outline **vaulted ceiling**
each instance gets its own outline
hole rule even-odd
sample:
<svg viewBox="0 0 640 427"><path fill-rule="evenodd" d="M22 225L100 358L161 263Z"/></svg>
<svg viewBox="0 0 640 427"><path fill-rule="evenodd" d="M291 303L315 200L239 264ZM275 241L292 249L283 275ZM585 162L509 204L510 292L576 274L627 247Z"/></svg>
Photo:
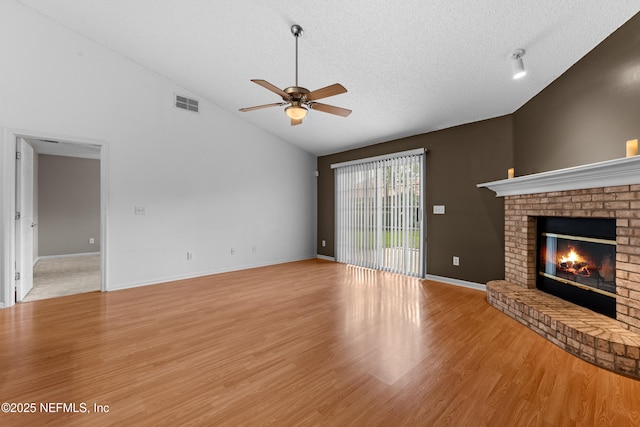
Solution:
<svg viewBox="0 0 640 427"><path fill-rule="evenodd" d="M322 155L511 113L518 109L640 10L638 0L491 0L479 1L457 0L410 0L399 2L376 0L337 1L275 0L16 0L21 3L145 67L251 123L311 153ZM261 78L282 89L295 84L295 40L290 31L291 24L300 24L305 30L299 41L299 85L312 90L340 82L349 92L320 101L354 110L347 118L311 110L302 125L292 127L281 106L243 113L238 108L281 101L277 95L249 81ZM524 79L513 80L510 54L518 47L526 50L523 60L528 73Z"/></svg>

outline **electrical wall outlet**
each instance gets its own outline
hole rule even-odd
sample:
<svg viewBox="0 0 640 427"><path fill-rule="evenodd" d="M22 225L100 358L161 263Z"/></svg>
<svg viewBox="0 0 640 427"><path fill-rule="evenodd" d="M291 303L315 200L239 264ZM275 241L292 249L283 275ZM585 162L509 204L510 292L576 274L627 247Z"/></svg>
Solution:
<svg viewBox="0 0 640 427"><path fill-rule="evenodd" d="M443 205L433 205L433 214L440 214L444 215L445 213L445 206Z"/></svg>
<svg viewBox="0 0 640 427"><path fill-rule="evenodd" d="M235 249L233 248L231 248L230 253L232 255L236 254L235 253Z"/></svg>
<svg viewBox="0 0 640 427"><path fill-rule="evenodd" d="M190 251L187 251L186 256L187 256L187 260L189 261L193 260L194 253Z"/></svg>
<svg viewBox="0 0 640 427"><path fill-rule="evenodd" d="M135 206L134 212L135 210L135 215L146 215L146 207L144 206Z"/></svg>
<svg viewBox="0 0 640 427"><path fill-rule="evenodd" d="M95 239L93 238L89 238L89 244L95 244Z"/></svg>
<svg viewBox="0 0 640 427"><path fill-rule="evenodd" d="M257 247L255 246L252 247L252 252L255 253L257 252Z"/></svg>
<svg viewBox="0 0 640 427"><path fill-rule="evenodd" d="M326 240L322 240L321 245L323 246L321 247L326 247Z"/></svg>
<svg viewBox="0 0 640 427"><path fill-rule="evenodd" d="M455 266L459 266L460 264L460 258L457 256L453 256L453 265Z"/></svg>

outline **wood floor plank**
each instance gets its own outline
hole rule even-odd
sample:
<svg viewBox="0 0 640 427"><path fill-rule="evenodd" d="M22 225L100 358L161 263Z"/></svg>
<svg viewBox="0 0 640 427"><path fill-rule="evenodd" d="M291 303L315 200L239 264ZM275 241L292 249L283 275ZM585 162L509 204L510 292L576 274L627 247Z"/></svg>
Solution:
<svg viewBox="0 0 640 427"><path fill-rule="evenodd" d="M602 369L574 357L488 305L484 292L318 260L310 260L107 293L91 293L25 303L0 311L0 395L3 401L17 403L79 403L108 405L109 413L72 413L66 412L0 413L0 426L67 425L329 425L405 426L424 425L471 426L640 425L640 382Z"/></svg>

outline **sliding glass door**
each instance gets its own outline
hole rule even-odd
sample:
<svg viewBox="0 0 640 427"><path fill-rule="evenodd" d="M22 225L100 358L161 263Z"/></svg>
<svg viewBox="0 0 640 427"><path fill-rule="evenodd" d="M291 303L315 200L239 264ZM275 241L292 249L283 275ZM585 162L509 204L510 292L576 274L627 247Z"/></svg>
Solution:
<svg viewBox="0 0 640 427"><path fill-rule="evenodd" d="M419 150L363 161L334 165L336 186L336 261L345 263L421 277L424 273L423 263L424 259L423 251L424 233L422 213L423 189L423 151Z"/></svg>

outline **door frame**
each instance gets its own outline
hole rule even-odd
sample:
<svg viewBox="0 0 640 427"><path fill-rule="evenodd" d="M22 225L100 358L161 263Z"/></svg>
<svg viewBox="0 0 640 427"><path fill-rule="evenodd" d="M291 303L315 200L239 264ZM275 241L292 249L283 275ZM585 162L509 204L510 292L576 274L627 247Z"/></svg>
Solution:
<svg viewBox="0 0 640 427"><path fill-rule="evenodd" d="M4 128L1 134L2 140L0 144L0 193L2 197L0 204L0 219L2 226L0 230L0 242L2 249L0 260L0 275L1 281L4 285L0 290L0 308L12 307L15 303L15 261L16 257L15 250L16 222L14 218L16 210L16 163L15 156L17 138L57 140L80 145L88 144L100 147L100 241L101 263L101 291L108 291L108 199L108 170L109 160L108 151L109 145L106 141L88 138L64 136L47 132Z"/></svg>

